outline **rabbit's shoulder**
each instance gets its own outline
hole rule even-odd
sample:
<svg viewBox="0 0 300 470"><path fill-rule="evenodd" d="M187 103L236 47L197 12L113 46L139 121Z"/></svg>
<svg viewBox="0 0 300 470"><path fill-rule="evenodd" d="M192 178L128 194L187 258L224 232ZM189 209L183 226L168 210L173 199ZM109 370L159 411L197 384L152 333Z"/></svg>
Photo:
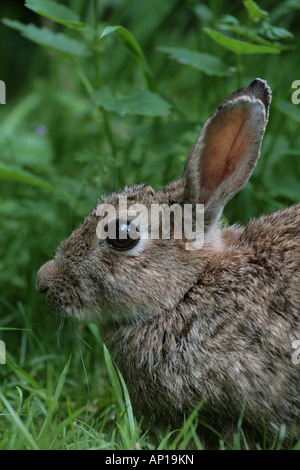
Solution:
<svg viewBox="0 0 300 470"><path fill-rule="evenodd" d="M287 208L280 209L270 214L259 217L254 219L246 226L240 239L241 243L247 243L252 245L259 246L262 251L268 247L279 250L281 248L286 251L289 249L296 249L299 253L300 249L299 239L300 241L300 203Z"/></svg>

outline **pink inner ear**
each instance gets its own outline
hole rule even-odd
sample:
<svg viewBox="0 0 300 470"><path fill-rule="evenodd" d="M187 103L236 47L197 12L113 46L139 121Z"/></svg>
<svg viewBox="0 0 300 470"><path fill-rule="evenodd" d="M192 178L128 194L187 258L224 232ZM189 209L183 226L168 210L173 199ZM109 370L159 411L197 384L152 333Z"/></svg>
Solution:
<svg viewBox="0 0 300 470"><path fill-rule="evenodd" d="M241 164L241 160L246 157L253 138L253 128L256 124L251 122L251 110L248 105L243 105L236 109L229 109L222 112L211 121L207 127L204 139L204 147L199 164L199 172L201 176L200 187L200 203L206 204L215 191Z"/></svg>

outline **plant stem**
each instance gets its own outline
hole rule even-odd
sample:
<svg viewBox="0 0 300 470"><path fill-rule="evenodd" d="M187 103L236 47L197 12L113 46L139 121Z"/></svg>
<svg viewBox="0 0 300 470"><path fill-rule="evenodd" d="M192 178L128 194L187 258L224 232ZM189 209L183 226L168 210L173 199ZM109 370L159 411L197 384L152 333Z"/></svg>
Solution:
<svg viewBox="0 0 300 470"><path fill-rule="evenodd" d="M77 62L74 61L73 63L75 67L79 77L82 83L90 96L90 97L93 101L91 94L92 96L94 89L88 78L85 73L83 69L79 66Z"/></svg>
<svg viewBox="0 0 300 470"><path fill-rule="evenodd" d="M95 80L95 88L100 90L101 86L101 81L100 58L98 32L99 5L99 0L93 0L94 26L95 33L94 40L94 58ZM115 187L116 174L117 148L114 139L109 120L108 114L104 108L100 107L101 112L102 114L105 133L107 138L114 161L114 185ZM100 149L100 143L99 146Z"/></svg>
<svg viewBox="0 0 300 470"><path fill-rule="evenodd" d="M105 109L96 104L93 98L92 94L94 90L94 89L83 69L76 63L75 64L75 65L78 75L80 79L87 91L94 105L95 104L101 110L103 118L104 126L110 146L113 157L116 158L117 154L117 151L116 146L114 142L113 136L109 122L107 114Z"/></svg>
<svg viewBox="0 0 300 470"><path fill-rule="evenodd" d="M101 82L100 61L100 56L98 46L99 48L98 33L98 28L99 6L99 1L97 0L93 0L94 18L94 28L95 32L94 39L94 57L95 75L95 79L96 87L97 89L101 87Z"/></svg>

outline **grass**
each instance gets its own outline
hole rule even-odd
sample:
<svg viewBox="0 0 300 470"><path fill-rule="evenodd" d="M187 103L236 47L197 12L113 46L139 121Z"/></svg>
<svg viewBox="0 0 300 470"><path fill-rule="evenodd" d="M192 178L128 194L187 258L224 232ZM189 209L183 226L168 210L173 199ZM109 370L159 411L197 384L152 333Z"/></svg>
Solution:
<svg viewBox="0 0 300 470"><path fill-rule="evenodd" d="M250 182L226 207L225 216L230 223L247 223L251 217L299 202L300 186L300 105L291 104L292 82L299 78L299 5L294 0L249 2L231 1L205 2L175 0L171 2L128 0L108 1L65 0L60 2L76 13L65 10L63 22L61 10L53 6L50 18L47 3L38 0L29 2L1 2L0 9L1 80L6 84L6 104L0 106L0 231L0 339L6 343L7 363L0 366L0 449L170 449L203 448L196 434L197 413L187 417L184 427L176 434L172 431L143 430L133 415L126 387L103 345L96 325L77 325L52 316L34 289L37 269L53 256L55 248L84 218L100 195L131 184L146 181L156 189L180 176L188 154L204 121L225 97L257 76L267 79L273 91L270 119L262 149L262 156ZM219 449L239 449L247 446L240 421L230 443L219 436ZM281 428L271 448L281 448L285 433ZM299 443L291 442L289 447L300 449Z"/></svg>
<svg viewBox="0 0 300 470"><path fill-rule="evenodd" d="M64 331L73 345L73 350L68 359L60 352L58 346L48 349L49 344L34 335L32 330L24 329L20 332L25 339L23 344L22 367L16 363L12 355L8 352L6 365L1 365L0 410L0 450L7 450L87 450L155 450L159 451L194 450L203 450L203 446L197 435L198 412L202 404L187 418L181 430L155 430L142 428L142 422L137 422L133 413L126 385L120 373L112 361L107 349L101 342L97 326L92 324L84 326L80 325L80 333L69 325L67 330L57 333L60 343L64 340ZM244 438L241 418L237 425L237 429L229 443L219 434L219 450L252 449ZM285 438L285 428L282 427L271 445L267 447L263 439L254 449L281 449ZM300 449L300 442L293 442L288 446L292 449ZM35 345L33 358L30 353L32 341ZM81 339L82 335L90 340L88 345Z"/></svg>
<svg viewBox="0 0 300 470"><path fill-rule="evenodd" d="M6 377L2 377L0 397L1 408L0 421L0 449L12 450L17 449L67 449L71 450L90 449L130 450L149 449L185 449L193 439L197 444L198 449L202 447L195 433L195 413L188 419L185 426L171 444L172 432L162 437L157 435L155 439L149 437L148 432L142 431L141 426L134 417L126 385L122 377L113 364L108 351L104 344L103 351L107 374L103 374L110 383L105 385L105 391L95 397L91 394L90 389L95 387L95 378L86 376L88 383L81 383L74 380L77 374L74 369L78 369L78 358L70 356L62 370L58 372L54 365L57 359L55 354L42 355L30 361L26 360L26 368L30 368L31 374L15 364L9 354L5 365ZM90 325L92 336L98 335L95 325ZM97 337L96 343L100 347ZM82 376L82 369L78 375ZM46 369L42 367L46 363ZM86 355L84 360L88 361Z"/></svg>

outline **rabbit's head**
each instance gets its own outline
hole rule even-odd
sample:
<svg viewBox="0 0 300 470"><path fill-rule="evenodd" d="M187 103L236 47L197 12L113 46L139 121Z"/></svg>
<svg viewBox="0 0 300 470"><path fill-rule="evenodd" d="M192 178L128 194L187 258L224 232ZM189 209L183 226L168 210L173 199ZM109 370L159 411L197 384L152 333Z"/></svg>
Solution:
<svg viewBox="0 0 300 470"><path fill-rule="evenodd" d="M223 208L227 201L245 185L257 161L267 120L271 94L266 82L256 78L249 86L234 93L221 104L206 122L190 153L181 179L156 192L148 185L136 185L102 198L80 226L58 248L55 258L41 267L37 277L37 290L45 294L49 309L92 321L107 322L130 322L159 314L174 307L182 298L210 261L212 254L223 249L227 242L218 223ZM185 231L184 222L191 222L191 231ZM182 228L181 237L175 230ZM164 217L169 219L164 225ZM201 223L197 225L198 215ZM161 212L164 216L156 217Z"/></svg>

